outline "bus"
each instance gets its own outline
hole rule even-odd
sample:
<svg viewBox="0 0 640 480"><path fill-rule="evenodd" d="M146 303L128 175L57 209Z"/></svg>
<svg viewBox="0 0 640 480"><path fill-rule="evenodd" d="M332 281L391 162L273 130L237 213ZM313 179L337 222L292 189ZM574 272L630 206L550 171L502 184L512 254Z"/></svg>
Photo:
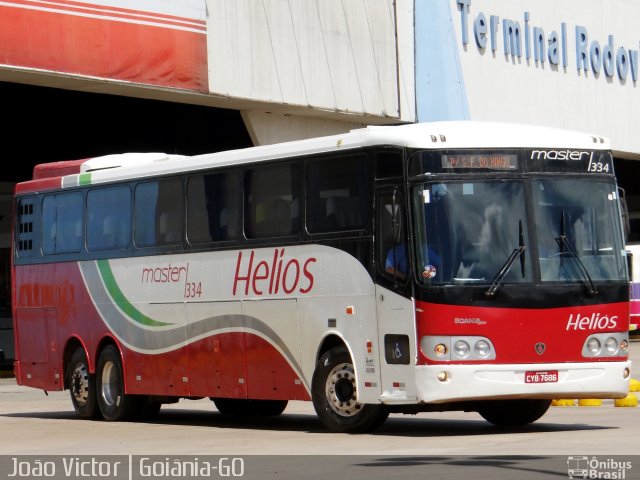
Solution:
<svg viewBox="0 0 640 480"><path fill-rule="evenodd" d="M640 326L640 244L635 242L626 244L629 271L630 283L630 335L634 337L638 335Z"/></svg>
<svg viewBox="0 0 640 480"><path fill-rule="evenodd" d="M222 416L280 415L292 400L311 401L319 419L328 431L358 433L378 429L392 413L472 411L496 426L526 425L540 419L555 398L623 398L629 389L629 281L619 198L609 140L596 135L534 126L464 121L359 128L343 134L194 156L153 153L127 153L37 165L32 179L15 185L12 263L16 383L49 391L68 389L77 416L115 421L152 418L163 405L185 399L211 399Z"/></svg>

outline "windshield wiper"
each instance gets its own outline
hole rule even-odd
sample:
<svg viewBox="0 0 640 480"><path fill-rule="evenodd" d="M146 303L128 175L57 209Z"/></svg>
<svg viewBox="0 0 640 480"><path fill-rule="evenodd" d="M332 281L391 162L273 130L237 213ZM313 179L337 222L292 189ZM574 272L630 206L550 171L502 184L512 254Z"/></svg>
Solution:
<svg viewBox="0 0 640 480"><path fill-rule="evenodd" d="M599 293L595 286L591 277L590 276L586 267L575 249L568 240L567 236L562 234L555 239L561 249L561 259L568 255L571 258L575 259L576 263L571 263L571 269L576 277L582 282L590 296L594 296Z"/></svg>
<svg viewBox="0 0 640 480"><path fill-rule="evenodd" d="M565 213L563 209L561 213L560 226L560 235L554 239L558 244L560 251L561 264L568 251L570 257L576 260L575 264L572 262L570 268L576 277L582 282L590 296L594 296L599 293L589 274L587 269L580 257L578 253L569 241L565 233Z"/></svg>
<svg viewBox="0 0 640 480"><path fill-rule="evenodd" d="M525 249L522 222L520 219L519 224L519 247L513 250L494 278L491 285L485 293L485 296L493 298L502 284L506 276L517 259L520 258L521 262L521 272L523 279L525 275L525 258L523 255Z"/></svg>

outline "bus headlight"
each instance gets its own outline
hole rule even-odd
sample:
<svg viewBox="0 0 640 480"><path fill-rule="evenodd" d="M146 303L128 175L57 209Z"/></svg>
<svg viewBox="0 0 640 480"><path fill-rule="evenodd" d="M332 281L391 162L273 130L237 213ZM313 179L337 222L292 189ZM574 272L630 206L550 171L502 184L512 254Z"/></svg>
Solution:
<svg viewBox="0 0 640 480"><path fill-rule="evenodd" d="M463 359L467 357L469 355L470 351L470 347L468 343L464 340L460 339L462 340L457 340L454 345L454 353L457 358Z"/></svg>
<svg viewBox="0 0 640 480"><path fill-rule="evenodd" d="M595 356L599 354L601 349L601 345L599 340L594 337L590 337L592 338L589 338L586 345L587 351L588 351L590 355Z"/></svg>
<svg viewBox="0 0 640 480"><path fill-rule="evenodd" d="M612 337L608 337L605 341L605 349L608 355L614 355L618 350L618 341L614 338Z"/></svg>
<svg viewBox="0 0 640 480"><path fill-rule="evenodd" d="M486 337L474 336L457 336L453 337L445 336L432 336L426 335L420 338L420 349L422 354L430 360L439 361L467 361L490 360L496 358L496 353L490 340Z"/></svg>
<svg viewBox="0 0 640 480"><path fill-rule="evenodd" d="M629 344L628 337L628 333L622 333L617 332L613 333L602 333L590 335L585 342L582 352L583 357L602 357L627 356Z"/></svg>
<svg viewBox="0 0 640 480"><path fill-rule="evenodd" d="M474 349L475 353L478 357L482 358L486 358L490 354L491 350L491 348L488 342L484 340L480 340L475 344Z"/></svg>

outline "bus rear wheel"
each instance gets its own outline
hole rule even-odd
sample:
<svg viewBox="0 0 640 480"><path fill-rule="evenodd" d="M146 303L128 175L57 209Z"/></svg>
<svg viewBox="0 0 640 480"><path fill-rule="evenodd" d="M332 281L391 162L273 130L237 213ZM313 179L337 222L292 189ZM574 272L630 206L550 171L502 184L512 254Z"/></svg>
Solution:
<svg viewBox="0 0 640 480"><path fill-rule="evenodd" d="M542 417L551 405L551 400L531 399L524 399L520 400L505 400L489 401L478 409L478 413L487 421L497 426L503 427L520 426L532 423Z"/></svg>
<svg viewBox="0 0 640 480"><path fill-rule="evenodd" d="M362 433L374 430L383 424L389 414L388 408L381 404L361 404L357 402L357 389L353 364L349 354L344 348L334 347L321 357L315 369L312 381L312 399L315 410L319 418L331 432Z"/></svg>
<svg viewBox="0 0 640 480"><path fill-rule="evenodd" d="M124 381L122 364L119 353L113 345L108 345L101 352L98 360L97 371L97 402L101 413L104 419L108 421L118 421L131 419L140 409L140 396L125 395L124 390Z"/></svg>
<svg viewBox="0 0 640 480"><path fill-rule="evenodd" d="M87 419L97 418L99 414L96 398L96 392L95 375L91 374L89 370L87 358L83 348L78 347L73 353L67 365L67 379L72 403L77 414L80 418Z"/></svg>
<svg viewBox="0 0 640 480"><path fill-rule="evenodd" d="M288 400L265 400L245 399L213 398L213 402L220 413L224 415L243 416L276 416L281 414L285 409L288 404Z"/></svg>

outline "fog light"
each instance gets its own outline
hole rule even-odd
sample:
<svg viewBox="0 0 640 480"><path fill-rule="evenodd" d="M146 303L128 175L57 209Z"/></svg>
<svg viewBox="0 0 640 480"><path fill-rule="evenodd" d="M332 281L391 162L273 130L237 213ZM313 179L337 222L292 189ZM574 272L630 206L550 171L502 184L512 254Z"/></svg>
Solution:
<svg viewBox="0 0 640 480"><path fill-rule="evenodd" d="M612 337L608 337L605 341L605 348L606 352L610 355L614 355L618 350L618 343L616 339Z"/></svg>
<svg viewBox="0 0 640 480"><path fill-rule="evenodd" d="M601 345L598 339L594 337L593 337L588 340L587 345L587 349L590 354L594 356L598 355L601 349Z"/></svg>
<svg viewBox="0 0 640 480"><path fill-rule="evenodd" d="M447 353L447 347L445 344L439 343L441 344L437 344L434 348L434 352L437 356L442 357L446 355Z"/></svg>
<svg viewBox="0 0 640 480"><path fill-rule="evenodd" d="M470 352L470 347L468 343L466 341L462 340L457 340L454 345L454 349L455 355L459 358L464 358L468 356Z"/></svg>
<svg viewBox="0 0 640 480"><path fill-rule="evenodd" d="M442 371L437 374L437 379L442 382L447 382L445 381L449 380L449 376L448 372L444 371Z"/></svg>

